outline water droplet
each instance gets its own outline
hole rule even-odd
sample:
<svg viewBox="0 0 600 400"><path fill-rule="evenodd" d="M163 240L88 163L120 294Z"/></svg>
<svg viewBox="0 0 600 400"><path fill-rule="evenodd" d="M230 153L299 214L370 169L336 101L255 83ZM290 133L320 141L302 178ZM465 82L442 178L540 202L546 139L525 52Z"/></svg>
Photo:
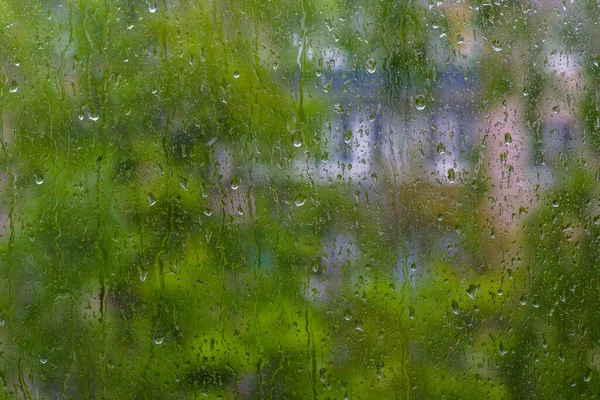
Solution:
<svg viewBox="0 0 600 400"><path fill-rule="evenodd" d="M504 140L505 144L509 145L512 144L512 137L509 132L505 133Z"/></svg>
<svg viewBox="0 0 600 400"><path fill-rule="evenodd" d="M455 182L456 178L456 173L453 167L448 170L448 180L451 182Z"/></svg>
<svg viewBox="0 0 600 400"><path fill-rule="evenodd" d="M237 177L235 175L232 179L230 186L231 189L233 190L237 190L239 186L239 182Z"/></svg>
<svg viewBox="0 0 600 400"><path fill-rule="evenodd" d="M89 120L93 121L97 121L99 119L99 115L91 113L90 111L88 114L88 116Z"/></svg>
<svg viewBox="0 0 600 400"><path fill-rule="evenodd" d="M456 315L458 315L460 313L460 309L456 301L454 300L452 300L451 308L453 313Z"/></svg>
<svg viewBox="0 0 600 400"><path fill-rule="evenodd" d="M331 89L332 85L332 84L333 83L329 82L324 85L323 86L322 88L325 93L329 93Z"/></svg>
<svg viewBox="0 0 600 400"><path fill-rule="evenodd" d="M352 130L349 129L344 132L343 137L345 143L348 144L351 142L353 135L353 134Z"/></svg>
<svg viewBox="0 0 600 400"><path fill-rule="evenodd" d="M164 336L160 333L156 333L154 336L153 340L155 344L160 345L162 344L164 340Z"/></svg>
<svg viewBox="0 0 600 400"><path fill-rule="evenodd" d="M18 82L15 80L14 80L10 83L9 87L9 91L12 93L14 93L18 91L19 87Z"/></svg>
<svg viewBox="0 0 600 400"><path fill-rule="evenodd" d="M237 210L237 214L241 216L244 214L244 211L242 207L240 206L238 206Z"/></svg>
<svg viewBox="0 0 600 400"><path fill-rule="evenodd" d="M297 148L302 146L302 136L300 132L296 131L292 134L292 142L293 146Z"/></svg>
<svg viewBox="0 0 600 400"><path fill-rule="evenodd" d="M416 271L417 267L418 266L414 263L411 263L410 269L414 272Z"/></svg>
<svg viewBox="0 0 600 400"><path fill-rule="evenodd" d="M409 306L409 318L414 320L415 318L415 311L413 306Z"/></svg>
<svg viewBox="0 0 600 400"><path fill-rule="evenodd" d="M48 361L49 360L45 357L43 355L40 359L40 363L42 364L46 364Z"/></svg>
<svg viewBox="0 0 600 400"><path fill-rule="evenodd" d="M556 208L560 205L559 204L558 200L553 200L552 205L552 207Z"/></svg>
<svg viewBox="0 0 600 400"><path fill-rule="evenodd" d="M156 4L152 5L153 4L148 3L148 9L150 13L155 13L157 10Z"/></svg>
<svg viewBox="0 0 600 400"><path fill-rule="evenodd" d="M376 369L376 375L378 379L381 379L382 377L382 373L384 368L384 364L385 363L381 362L377 364Z"/></svg>
<svg viewBox="0 0 600 400"><path fill-rule="evenodd" d="M526 306L527 302L524 297L525 296L522 296L519 301L520 304L524 306L525 304Z"/></svg>
<svg viewBox="0 0 600 400"><path fill-rule="evenodd" d="M140 271L139 273L139 277L141 282L145 282L147 278L148 274L148 271Z"/></svg>
<svg viewBox="0 0 600 400"><path fill-rule="evenodd" d="M5 321L4 317L0 315L0 327L4 326L5 325Z"/></svg>
<svg viewBox="0 0 600 400"><path fill-rule="evenodd" d="M369 73L372 74L376 71L376 62L373 58L369 58L366 63L366 68Z"/></svg>
<svg viewBox="0 0 600 400"><path fill-rule="evenodd" d="M499 352L501 356L504 356L507 352L507 350L502 342L500 342L499 345Z"/></svg>
<svg viewBox="0 0 600 400"><path fill-rule="evenodd" d="M554 114L559 114L560 112L560 106L558 105L552 107L552 110Z"/></svg>
<svg viewBox="0 0 600 400"><path fill-rule="evenodd" d="M212 214L212 210L211 210L207 208L202 212L207 216L211 216Z"/></svg>
<svg viewBox="0 0 600 400"><path fill-rule="evenodd" d="M36 184L40 185L44 183L44 179L42 175L40 175L34 174L34 176Z"/></svg>
<svg viewBox="0 0 600 400"><path fill-rule="evenodd" d="M157 201L153 193L148 193L147 196L148 204L150 207L156 204Z"/></svg>
<svg viewBox="0 0 600 400"><path fill-rule="evenodd" d="M492 41L492 49L497 52L501 51L503 47L501 42L497 39Z"/></svg>
<svg viewBox="0 0 600 400"><path fill-rule="evenodd" d="M592 369L588 369L588 371L584 377L585 378L583 378L585 382L590 382L592 377L592 371L593 371Z"/></svg>
<svg viewBox="0 0 600 400"><path fill-rule="evenodd" d="M480 285L477 285L471 284L466 291L469 297L473 300L474 300L477 290L478 292L479 286Z"/></svg>
<svg viewBox="0 0 600 400"><path fill-rule="evenodd" d="M351 316L350 311L348 307L345 307L344 310L344 318L346 321L350 321L352 318L352 314Z"/></svg>
<svg viewBox="0 0 600 400"><path fill-rule="evenodd" d="M439 142L437 146L437 153L438 155L442 155L442 154L446 153L446 149L445 145L441 142Z"/></svg>
<svg viewBox="0 0 600 400"><path fill-rule="evenodd" d="M415 106L417 109L418 110L424 110L426 106L426 99L424 95L420 94L415 97Z"/></svg>
<svg viewBox="0 0 600 400"><path fill-rule="evenodd" d="M21 63L19 59L16 59L14 63L15 66L19 67Z"/></svg>
<svg viewBox="0 0 600 400"><path fill-rule="evenodd" d="M240 73L237 71L236 70L233 74L233 77L236 79L240 77Z"/></svg>
<svg viewBox="0 0 600 400"><path fill-rule="evenodd" d="M295 199L295 205L299 207L304 205L306 201L306 197L302 194L300 193L299 195L298 193Z"/></svg>

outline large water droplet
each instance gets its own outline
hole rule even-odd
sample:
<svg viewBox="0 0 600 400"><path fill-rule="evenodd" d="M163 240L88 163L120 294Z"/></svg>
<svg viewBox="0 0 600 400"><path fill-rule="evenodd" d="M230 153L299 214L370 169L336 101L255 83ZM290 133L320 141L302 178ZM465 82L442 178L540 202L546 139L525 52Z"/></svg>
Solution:
<svg viewBox="0 0 600 400"><path fill-rule="evenodd" d="M236 79L240 77L240 73L237 71L236 70L233 74L233 77Z"/></svg>
<svg viewBox="0 0 600 400"><path fill-rule="evenodd" d="M40 185L44 183L44 179L42 175L40 175L34 174L36 184Z"/></svg>
<svg viewBox="0 0 600 400"><path fill-rule="evenodd" d="M424 110L426 106L426 99L424 95L420 94L415 97L415 106L417 109L418 110Z"/></svg>
<svg viewBox="0 0 600 400"><path fill-rule="evenodd" d="M150 13L155 13L157 11L157 7L156 4L154 4L148 3L148 9Z"/></svg>

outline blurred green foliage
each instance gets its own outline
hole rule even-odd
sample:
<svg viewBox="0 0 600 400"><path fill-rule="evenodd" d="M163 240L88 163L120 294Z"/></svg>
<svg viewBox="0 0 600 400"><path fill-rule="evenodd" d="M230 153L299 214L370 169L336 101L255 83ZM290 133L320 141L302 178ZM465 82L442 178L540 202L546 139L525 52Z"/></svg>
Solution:
<svg viewBox="0 0 600 400"><path fill-rule="evenodd" d="M592 1L580 5L548 1L530 3L473 1L450 3L377 0L99 1L93 0L1 1L0 152L0 378L3 398L274 398L278 399L599 398L600 351L598 266L600 229L598 141L598 10ZM426 167L447 155L461 159L439 175ZM454 107L463 129L455 133L441 116ZM569 126L572 145L553 139L553 126ZM551 61L556 54L577 58L566 72ZM355 151L371 147L373 156L354 159Z"/></svg>

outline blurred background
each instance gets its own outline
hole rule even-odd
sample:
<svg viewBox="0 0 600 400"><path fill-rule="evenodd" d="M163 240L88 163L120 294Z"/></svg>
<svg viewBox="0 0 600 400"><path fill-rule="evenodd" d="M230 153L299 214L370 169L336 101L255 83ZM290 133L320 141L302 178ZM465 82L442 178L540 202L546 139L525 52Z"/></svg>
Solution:
<svg viewBox="0 0 600 400"><path fill-rule="evenodd" d="M600 5L596 0L466 1L353 0L0 0L0 385L3 398L106 399L484 399L600 398Z"/></svg>

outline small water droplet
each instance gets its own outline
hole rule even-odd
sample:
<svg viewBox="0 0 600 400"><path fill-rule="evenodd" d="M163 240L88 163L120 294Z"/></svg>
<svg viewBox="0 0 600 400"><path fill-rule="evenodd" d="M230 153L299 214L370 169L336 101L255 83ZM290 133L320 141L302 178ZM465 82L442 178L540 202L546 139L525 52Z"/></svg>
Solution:
<svg viewBox="0 0 600 400"><path fill-rule="evenodd" d="M90 111L88 114L88 116L89 120L93 121L97 121L99 119L99 115L91 113Z"/></svg>
<svg viewBox="0 0 600 400"><path fill-rule="evenodd" d="M460 313L460 309L456 301L454 300L452 300L451 308L453 313L456 315L458 315Z"/></svg>
<svg viewBox="0 0 600 400"><path fill-rule="evenodd" d="M424 110L426 106L426 99L424 95L420 94L415 97L415 106L417 109L418 110Z"/></svg>
<svg viewBox="0 0 600 400"><path fill-rule="evenodd" d="M150 13L155 13L157 11L157 7L156 4L152 5L153 4L148 3L148 9Z"/></svg>
<svg viewBox="0 0 600 400"><path fill-rule="evenodd" d="M18 91L19 87L18 82L15 80L14 80L10 83L9 87L9 91L12 93L14 93Z"/></svg>
<svg viewBox="0 0 600 400"><path fill-rule="evenodd" d="M497 52L501 51L503 48L502 44L498 39L492 41L492 49Z"/></svg>
<svg viewBox="0 0 600 400"><path fill-rule="evenodd" d="M140 271L139 276L141 282L145 282L147 278L148 274L148 271Z"/></svg>
<svg viewBox="0 0 600 400"><path fill-rule="evenodd" d="M504 140L505 144L509 145L512 144L512 137L509 132L505 133Z"/></svg>
<svg viewBox="0 0 600 400"><path fill-rule="evenodd" d="M369 73L372 74L376 71L376 62L373 58L369 58L366 63L366 68Z"/></svg>
<svg viewBox="0 0 600 400"><path fill-rule="evenodd" d="M43 355L40 359L40 363L42 364L46 364L48 361L49 360L45 357Z"/></svg>
<svg viewBox="0 0 600 400"><path fill-rule="evenodd" d="M211 210L207 208L202 212L207 216L211 216L212 214L212 210Z"/></svg>
<svg viewBox="0 0 600 400"><path fill-rule="evenodd" d="M4 317L0 315L0 327L4 326L5 325L5 321Z"/></svg>
<svg viewBox="0 0 600 400"><path fill-rule="evenodd" d="M34 174L36 184L40 185L44 183L44 179L42 175L40 175Z"/></svg>
<svg viewBox="0 0 600 400"><path fill-rule="evenodd" d="M525 304L526 306L527 302L524 297L521 297L519 301L520 304L524 306Z"/></svg>
<svg viewBox="0 0 600 400"><path fill-rule="evenodd" d="M150 207L156 204L157 201L153 193L148 193L147 196L148 204Z"/></svg>
<svg viewBox="0 0 600 400"><path fill-rule="evenodd" d="M293 146L297 148L302 146L302 136L300 132L296 131L292 134L292 142Z"/></svg>
<svg viewBox="0 0 600 400"><path fill-rule="evenodd" d="M416 271L417 267L418 266L414 263L411 263L410 269L414 272Z"/></svg>
<svg viewBox="0 0 600 400"><path fill-rule="evenodd" d="M556 208L560 205L559 204L558 200L553 200L552 205L552 207Z"/></svg>
<svg viewBox="0 0 600 400"><path fill-rule="evenodd" d="M240 77L240 73L237 71L236 70L233 74L233 77L236 79Z"/></svg>
<svg viewBox="0 0 600 400"><path fill-rule="evenodd" d="M19 59L16 59L14 63L15 65L15 66L19 67L21 63Z"/></svg>
<svg viewBox="0 0 600 400"><path fill-rule="evenodd" d="M353 134L352 130L349 129L344 132L343 137L345 143L348 144L351 142L353 135Z"/></svg>
<svg viewBox="0 0 600 400"><path fill-rule="evenodd" d="M592 369L588 369L588 371L584 377L585 378L583 378L585 382L590 382L592 377L592 371L593 371Z"/></svg>
<svg viewBox="0 0 600 400"><path fill-rule="evenodd" d="M384 368L384 364L385 363L381 362L377 364L376 369L376 375L378 379L381 379L382 377L382 373Z"/></svg>
<svg viewBox="0 0 600 400"><path fill-rule="evenodd" d="M448 170L448 180L451 182L455 182L456 178L456 173L453 167Z"/></svg>
<svg viewBox="0 0 600 400"><path fill-rule="evenodd" d="M164 340L164 336L160 333L156 333L154 336L153 340L156 345L160 345L162 344Z"/></svg>
<svg viewBox="0 0 600 400"><path fill-rule="evenodd" d="M302 194L300 193L299 195L298 193L295 199L295 205L299 207L304 205L306 201L306 197Z"/></svg>
<svg viewBox="0 0 600 400"><path fill-rule="evenodd" d="M344 318L346 321L350 321L352 318L352 314L351 316L350 311L348 307L345 307L344 310Z"/></svg>
<svg viewBox="0 0 600 400"><path fill-rule="evenodd" d="M466 291L469 297L473 300L474 300L477 290L478 292L479 286L480 285L477 285L471 284Z"/></svg>
<svg viewBox="0 0 600 400"><path fill-rule="evenodd" d="M499 347L499 352L501 356L504 356L507 352L507 350L502 342L500 342Z"/></svg>
<svg viewBox="0 0 600 400"><path fill-rule="evenodd" d="M234 176L232 179L230 186L231 189L233 190L237 190L239 186L239 182L237 176Z"/></svg>
<svg viewBox="0 0 600 400"><path fill-rule="evenodd" d="M437 153L438 155L442 155L442 154L446 153L446 149L445 145L441 142L439 142L437 146Z"/></svg>
<svg viewBox="0 0 600 400"><path fill-rule="evenodd" d="M244 211L242 207L240 206L238 206L237 210L237 214L241 216L244 214Z"/></svg>

